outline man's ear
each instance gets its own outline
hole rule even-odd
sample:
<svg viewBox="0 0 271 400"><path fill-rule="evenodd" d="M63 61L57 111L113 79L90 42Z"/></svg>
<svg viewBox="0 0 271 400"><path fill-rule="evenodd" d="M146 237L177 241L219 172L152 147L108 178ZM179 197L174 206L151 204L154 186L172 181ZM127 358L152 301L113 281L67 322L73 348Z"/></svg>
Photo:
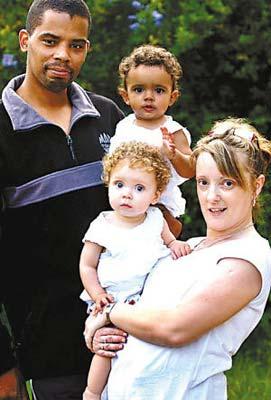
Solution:
<svg viewBox="0 0 271 400"><path fill-rule="evenodd" d="M19 31L19 42L20 48L22 52L27 52L28 48L29 34L25 29L23 29Z"/></svg>
<svg viewBox="0 0 271 400"><path fill-rule="evenodd" d="M90 42L91 41L87 40L87 53L90 53L92 51L92 47Z"/></svg>
<svg viewBox="0 0 271 400"><path fill-rule="evenodd" d="M172 91L170 99L169 106L172 106L180 96L181 94L179 90L177 89L176 89Z"/></svg>
<svg viewBox="0 0 271 400"><path fill-rule="evenodd" d="M130 104L127 91L122 87L119 87L118 90L118 92L122 98L125 103L125 104L129 106Z"/></svg>

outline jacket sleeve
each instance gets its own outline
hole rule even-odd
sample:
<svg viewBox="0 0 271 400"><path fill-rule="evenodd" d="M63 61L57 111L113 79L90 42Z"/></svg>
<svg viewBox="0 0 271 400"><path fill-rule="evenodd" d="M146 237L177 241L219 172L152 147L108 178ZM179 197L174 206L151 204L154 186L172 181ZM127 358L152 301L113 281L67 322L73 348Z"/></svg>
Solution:
<svg viewBox="0 0 271 400"><path fill-rule="evenodd" d="M0 361L0 375L4 374L6 372L12 368L16 367L16 362L12 349L11 338L8 332L6 325L4 324L2 315L0 314L2 318L0 320L0 356L1 354Z"/></svg>

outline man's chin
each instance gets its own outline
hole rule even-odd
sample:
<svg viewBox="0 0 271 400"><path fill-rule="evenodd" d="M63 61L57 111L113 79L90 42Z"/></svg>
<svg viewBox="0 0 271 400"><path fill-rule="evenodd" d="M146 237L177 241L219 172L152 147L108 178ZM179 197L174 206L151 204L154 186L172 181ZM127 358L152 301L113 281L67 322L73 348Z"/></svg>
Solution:
<svg viewBox="0 0 271 400"><path fill-rule="evenodd" d="M55 79L53 80L47 81L45 87L50 91L55 93L59 93L67 89L67 88L72 82L72 80L66 81L59 79Z"/></svg>

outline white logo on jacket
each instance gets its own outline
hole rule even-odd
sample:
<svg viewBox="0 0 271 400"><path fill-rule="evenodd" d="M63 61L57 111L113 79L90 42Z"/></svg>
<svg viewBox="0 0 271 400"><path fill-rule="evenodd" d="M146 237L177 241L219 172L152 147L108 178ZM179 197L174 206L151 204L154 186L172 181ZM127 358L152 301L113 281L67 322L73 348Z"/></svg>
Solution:
<svg viewBox="0 0 271 400"><path fill-rule="evenodd" d="M101 133L99 137L99 141L101 145L101 146L107 154L109 151L111 136L109 134L103 133L102 134Z"/></svg>

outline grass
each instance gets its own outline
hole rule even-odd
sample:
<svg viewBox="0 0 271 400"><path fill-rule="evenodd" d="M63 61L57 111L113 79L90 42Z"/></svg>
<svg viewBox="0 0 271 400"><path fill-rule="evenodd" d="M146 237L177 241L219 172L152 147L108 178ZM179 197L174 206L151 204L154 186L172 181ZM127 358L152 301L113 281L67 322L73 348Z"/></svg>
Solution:
<svg viewBox="0 0 271 400"><path fill-rule="evenodd" d="M271 400L271 357L269 357L269 362L264 363L253 359L250 355L245 354L239 356L234 362L232 370L227 373L228 383L228 396L229 400Z"/></svg>
<svg viewBox="0 0 271 400"><path fill-rule="evenodd" d="M263 329L259 326L244 344L237 355L233 359L233 366L231 370L226 373L228 381L228 400L271 400L271 343L270 324L270 320L268 315L267 321L263 321L262 325ZM266 322L270 325L268 331L265 326Z"/></svg>

